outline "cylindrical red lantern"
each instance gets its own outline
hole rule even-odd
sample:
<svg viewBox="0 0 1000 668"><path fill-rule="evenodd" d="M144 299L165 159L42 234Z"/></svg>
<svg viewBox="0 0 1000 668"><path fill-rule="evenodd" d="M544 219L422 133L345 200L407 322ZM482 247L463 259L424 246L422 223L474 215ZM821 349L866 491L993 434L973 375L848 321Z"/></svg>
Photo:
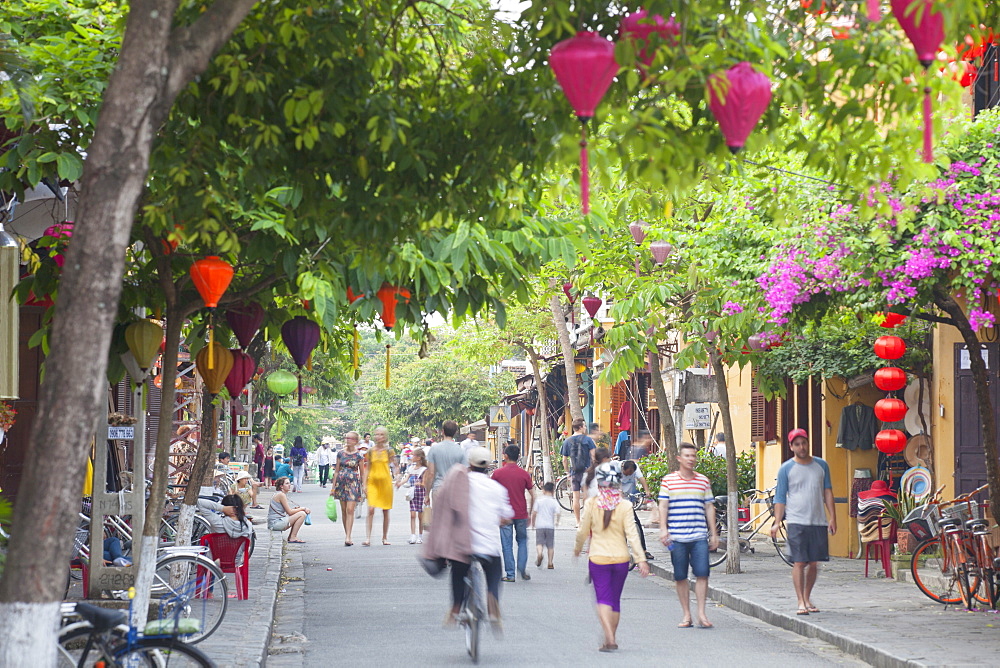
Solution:
<svg viewBox="0 0 1000 668"><path fill-rule="evenodd" d="M240 349L230 349L233 356L233 365L225 380L225 385L232 399L237 399L246 386L253 377L255 370L255 364L252 358Z"/></svg>
<svg viewBox="0 0 1000 668"><path fill-rule="evenodd" d="M894 328L905 321L906 316L902 314L893 312L880 312L876 315L884 316L883 320L880 324L881 327L890 329Z"/></svg>
<svg viewBox="0 0 1000 668"><path fill-rule="evenodd" d="M892 455L900 453L905 449L907 439L903 431L895 429L882 430L875 436L875 444L877 449L882 453Z"/></svg>
<svg viewBox="0 0 1000 668"><path fill-rule="evenodd" d="M926 77L928 68L934 61L937 53L944 39L944 18L939 6L935 12L935 0L891 0L891 10L915 48L919 62L924 68ZM932 89L928 84L924 89L924 131L923 160L927 163L933 162L932 139Z"/></svg>
<svg viewBox="0 0 1000 668"><path fill-rule="evenodd" d="M202 298L207 308L215 308L218 304L219 300L229 286L234 274L233 267L217 256L209 256L193 263L190 269L191 279Z"/></svg>
<svg viewBox="0 0 1000 668"><path fill-rule="evenodd" d="M903 420L906 415L908 409L904 401L896 398L884 398L876 402L874 409L875 416L881 421L890 423Z"/></svg>
<svg viewBox="0 0 1000 668"><path fill-rule="evenodd" d="M395 312L398 301L398 297L403 297L404 302L408 302L411 293L405 288L398 288L385 282L377 292L377 296L384 306L381 313L381 319L386 330L392 329L396 322L396 317Z"/></svg>
<svg viewBox="0 0 1000 668"><path fill-rule="evenodd" d="M753 69L749 62L741 62L723 73L712 74L709 78L709 107L719 124L727 145L734 155L743 147L747 138L757 124L770 103L772 96L770 79L765 75Z"/></svg>
<svg viewBox="0 0 1000 668"><path fill-rule="evenodd" d="M658 14L650 17L645 9L639 9L638 11L625 16L621 22L619 32L622 37L636 43L638 61L648 67L652 63L656 54L656 43L650 43L650 35L657 34L660 40L673 44L677 43L675 37L680 34L680 27L672 18L666 19Z"/></svg>
<svg viewBox="0 0 1000 668"><path fill-rule="evenodd" d="M227 323L239 342L241 348L245 350L250 344L263 322L265 314L263 307L257 302L247 302L234 305L227 308L225 316Z"/></svg>
<svg viewBox="0 0 1000 668"><path fill-rule="evenodd" d="M880 390L888 392L897 391L901 390L906 387L907 381L907 374L901 369L897 367L884 367L876 371L874 375L874 383Z"/></svg>
<svg viewBox="0 0 1000 668"><path fill-rule="evenodd" d="M595 296L587 296L582 301L584 307L590 316L594 318L601 307L604 301Z"/></svg>
<svg viewBox="0 0 1000 668"><path fill-rule="evenodd" d="M887 360L893 360L900 359L906 353L906 344L902 338L895 336L886 335L877 338L874 344L874 351L877 357Z"/></svg>
<svg viewBox="0 0 1000 668"><path fill-rule="evenodd" d="M582 126L582 138L580 144L582 212L589 214L589 185L586 128L587 121L594 116L596 107L610 86L618 69L614 56L615 45L594 32L582 31L574 37L561 41L552 48L549 59L549 64Z"/></svg>

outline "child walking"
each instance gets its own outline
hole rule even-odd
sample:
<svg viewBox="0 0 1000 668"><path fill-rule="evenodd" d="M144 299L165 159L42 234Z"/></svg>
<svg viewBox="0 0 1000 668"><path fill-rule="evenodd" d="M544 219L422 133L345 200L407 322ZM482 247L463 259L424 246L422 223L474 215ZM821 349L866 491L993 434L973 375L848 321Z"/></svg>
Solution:
<svg viewBox="0 0 1000 668"><path fill-rule="evenodd" d="M532 514L532 524L535 528L537 557L536 566L540 568L543 558L543 548L547 548L548 554L548 569L554 569L554 536L560 513L560 508L554 497L555 484L551 482L546 482L543 487L543 496L535 503Z"/></svg>
<svg viewBox="0 0 1000 668"><path fill-rule="evenodd" d="M427 469L426 456L422 448L415 448L411 455L411 462L397 484L397 488L405 482L408 488L406 494L409 501L410 515L411 536L407 543L411 544L422 544L423 525L420 519L426 499L426 489L424 483L424 475Z"/></svg>

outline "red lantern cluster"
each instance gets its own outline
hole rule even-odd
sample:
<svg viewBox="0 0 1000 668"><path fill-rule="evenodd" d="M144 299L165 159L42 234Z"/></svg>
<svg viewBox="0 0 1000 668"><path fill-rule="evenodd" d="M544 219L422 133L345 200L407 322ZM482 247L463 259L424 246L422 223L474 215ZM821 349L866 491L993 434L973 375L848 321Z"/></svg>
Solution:
<svg viewBox="0 0 1000 668"><path fill-rule="evenodd" d="M906 373L898 367L888 366L877 370L874 375L874 382L879 389L888 392L900 391L906 386L907 380ZM906 416L907 406L903 400L893 397L887 397L876 402L874 409L876 418L885 423L892 423L900 421ZM890 455L898 454L906 448L906 435L898 429L883 429L875 436L875 446L880 452ZM906 352L905 342L898 336L882 336L875 340L874 351L880 359L893 360L901 358ZM898 314L888 313L882 326L894 327L906 317ZM893 324L886 325L894 315Z"/></svg>
<svg viewBox="0 0 1000 668"><path fill-rule="evenodd" d="M377 293L378 299L382 302L383 308L381 312L381 317L385 330L391 330L396 322L396 317L395 313L397 304L400 297L405 304L409 301L411 294L409 290L384 283Z"/></svg>
<svg viewBox="0 0 1000 668"><path fill-rule="evenodd" d="M902 314L893 312L880 312L876 314L884 318L879 325L884 328L892 329L901 324L905 321L906 316Z"/></svg>

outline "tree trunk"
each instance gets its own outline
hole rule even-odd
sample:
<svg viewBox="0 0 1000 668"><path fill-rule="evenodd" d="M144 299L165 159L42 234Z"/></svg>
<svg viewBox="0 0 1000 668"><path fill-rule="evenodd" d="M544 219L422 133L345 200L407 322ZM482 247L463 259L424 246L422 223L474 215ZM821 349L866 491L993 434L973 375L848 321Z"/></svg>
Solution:
<svg viewBox="0 0 1000 668"><path fill-rule="evenodd" d="M936 305L951 316L969 351L970 365L975 386L977 403L980 414L987 479L989 484L989 499L1000 500L1000 465L998 461L997 432L993 406L990 398L989 381L986 367L982 355L982 346L965 313L957 302L944 288L937 286L934 290L934 300ZM993 502L990 507L995 522L1000 523L1000 502Z"/></svg>
<svg viewBox="0 0 1000 668"><path fill-rule="evenodd" d="M98 417L103 417L107 354L121 291L125 254L136 208L144 187L154 136L177 94L202 70L253 6L255 0L219 0L208 7L192 25L174 29L178 0L132 0L118 63L108 83L81 181L81 199L73 238L67 250L50 339L50 350L29 446L31 452L23 476L4 574L0 584L0 666L19 665L29 656L35 665L54 664L59 603L62 598L89 444ZM61 477L52 476L51 462L60 462Z"/></svg>
<svg viewBox="0 0 1000 668"><path fill-rule="evenodd" d="M540 438L542 454L543 474L543 482L553 482L553 472L549 442L549 432L547 422L547 403L540 368L541 361L539 355L532 347L522 344L521 348L527 353L531 362L534 380L537 389L538 399L534 423L540 425Z"/></svg>
<svg viewBox="0 0 1000 668"><path fill-rule="evenodd" d="M217 427L218 407L214 402L215 397L206 388L203 392L202 404L203 409L200 439L199 447L185 493L179 521L176 541L176 545L189 545L191 541L193 518L197 505L200 489L206 479L208 473L213 467L217 449ZM186 525L181 523L186 519Z"/></svg>
<svg viewBox="0 0 1000 668"><path fill-rule="evenodd" d="M726 547L727 555L726 574L741 574L738 512L739 500L738 477L736 463L735 441L733 433L729 397L724 368L721 358L717 352L710 349L709 353L711 365L716 378L719 408L722 415L723 427L726 437L727 503L727 543Z"/></svg>
<svg viewBox="0 0 1000 668"><path fill-rule="evenodd" d="M660 444L668 459L672 463L671 470L676 468L677 445L675 438L675 427L671 408L668 404L666 392L661 373L658 354L650 352L648 356L651 373L651 382L658 408L660 427Z"/></svg>
<svg viewBox="0 0 1000 668"><path fill-rule="evenodd" d="M583 411L579 401L579 386L575 366L575 352L570 342L568 330L566 326L564 309L558 297L554 294L550 300L550 307L554 324L557 332L563 356L567 383L567 401L573 420L584 420Z"/></svg>

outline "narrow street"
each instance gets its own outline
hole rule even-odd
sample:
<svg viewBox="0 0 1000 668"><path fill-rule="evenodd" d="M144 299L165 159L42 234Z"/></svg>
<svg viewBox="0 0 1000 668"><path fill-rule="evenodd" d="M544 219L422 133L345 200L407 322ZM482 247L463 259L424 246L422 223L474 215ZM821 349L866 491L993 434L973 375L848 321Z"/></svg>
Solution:
<svg viewBox="0 0 1000 668"><path fill-rule="evenodd" d="M363 547L364 520L357 520L352 547L344 546L342 525L328 521L323 513L328 489L307 483L305 493L292 495L295 502L313 509L313 526L303 527L300 536L307 544L285 546L286 581L279 596L268 666L287 667L331 665L470 665L460 630L441 628L448 602L448 579L430 579L414 560L421 546L409 545L409 511L400 492L392 513L388 546L381 546L380 517L375 518L372 547ZM667 660L678 665L720 665L737 657L754 665L783 666L865 665L826 644L795 635L710 603L709 614L715 629L676 629L680 614L672 584L654 576L642 580L635 571L628 579L623 598L618 653L598 654L600 631L592 603L593 591L584 581L586 561L572 562L573 523L564 516L556 535L556 569L535 568L533 559L529 561L530 582L502 583L502 604L506 628L502 639L485 632L479 664L488 666L519 665L650 665ZM667 559L665 552L652 547L658 561ZM529 530L529 547L534 551L534 533Z"/></svg>

